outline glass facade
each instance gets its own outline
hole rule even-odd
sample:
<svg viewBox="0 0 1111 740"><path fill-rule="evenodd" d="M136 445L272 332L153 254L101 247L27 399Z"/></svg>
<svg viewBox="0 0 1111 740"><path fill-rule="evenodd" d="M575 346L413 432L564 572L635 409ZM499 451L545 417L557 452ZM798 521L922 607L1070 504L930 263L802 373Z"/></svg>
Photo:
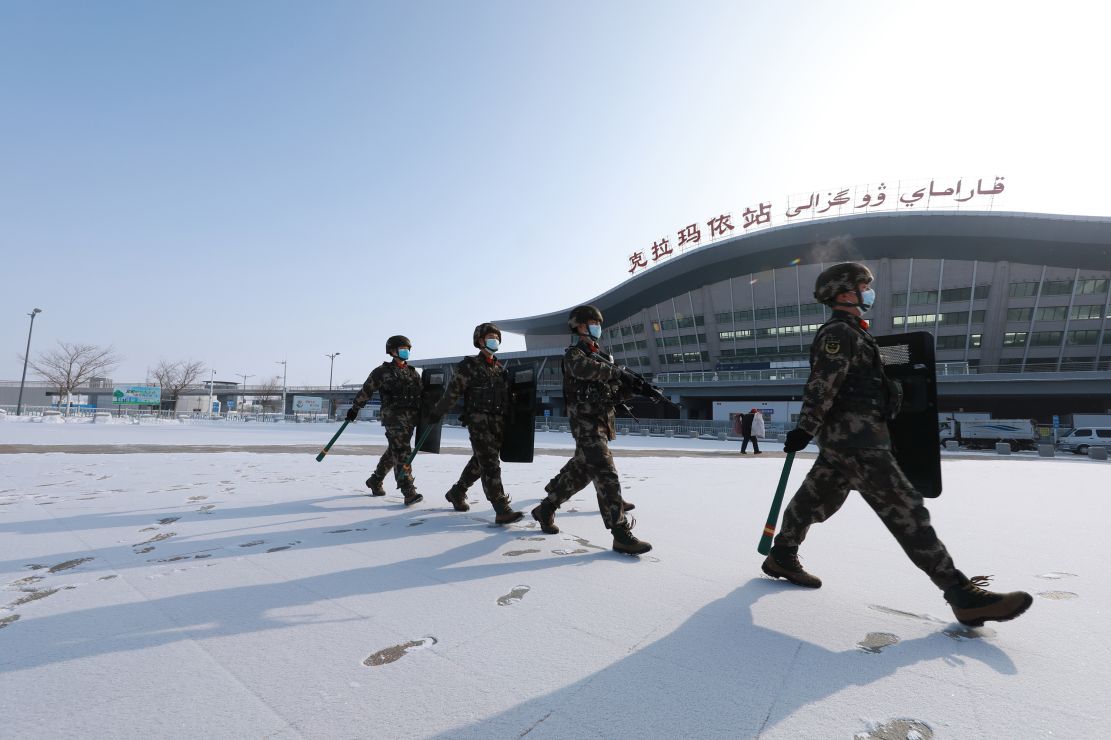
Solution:
<svg viewBox="0 0 1111 740"><path fill-rule="evenodd" d="M934 334L937 362L966 362L984 372L1012 372L1098 368L1111 358L1111 272L973 260L885 259L867 263L876 275L877 301L868 318L876 335L927 330ZM634 366L641 372L691 372L764 368L808 361L810 342L831 311L811 297L815 278L827 264L798 265L722 279L645 307L606 329L605 344L618 363Z"/></svg>

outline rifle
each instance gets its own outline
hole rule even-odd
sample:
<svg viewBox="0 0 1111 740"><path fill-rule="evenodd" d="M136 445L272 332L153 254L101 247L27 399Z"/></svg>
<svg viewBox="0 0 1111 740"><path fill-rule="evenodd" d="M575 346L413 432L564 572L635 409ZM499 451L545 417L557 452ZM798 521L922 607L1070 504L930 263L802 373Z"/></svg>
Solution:
<svg viewBox="0 0 1111 740"><path fill-rule="evenodd" d="M623 386L635 394L649 399L654 403L663 403L677 410L682 408L666 396L660 388L650 383L646 378L625 366L618 366L609 355L596 352L592 352L591 357L600 361L618 368L621 373L619 381Z"/></svg>

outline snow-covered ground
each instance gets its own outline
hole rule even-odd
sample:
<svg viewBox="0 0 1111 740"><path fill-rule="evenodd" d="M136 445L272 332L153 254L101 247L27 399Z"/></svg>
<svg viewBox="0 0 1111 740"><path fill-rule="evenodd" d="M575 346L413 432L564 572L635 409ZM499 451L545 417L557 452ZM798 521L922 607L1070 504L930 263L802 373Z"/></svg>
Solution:
<svg viewBox="0 0 1111 740"><path fill-rule="evenodd" d="M1111 735L1107 554L1104 547L1111 463L1085 459L945 459L945 494L929 504L936 528L966 574L994 573L996 587L1036 593L1031 611L1015 621L973 630L959 626L929 579L914 569L871 510L855 495L835 518L812 529L802 561L826 583L819 591L804 590L762 577L755 549L783 460L772 456L694 457L694 453L737 446L707 441L622 438L616 447L659 447L659 454L617 459L627 497L636 503L637 533L656 547L641 559L611 553L592 492L584 491L559 512L560 535L543 536L530 519L500 528L476 485L470 513L453 513L442 497L466 461L462 454L420 455L413 468L426 501L406 509L395 492L378 500L362 495L374 456L342 453L317 463L307 450L328 440L334 425L117 425L0 423L0 445L167 445L165 454L0 454L0 736L4 737L549 738L647 737L796 738L1091 738ZM504 465L505 485L519 508L531 509L567 456L552 454L529 465ZM381 446L381 428L359 423L340 438L343 445ZM181 447L274 447L278 453L169 451ZM538 434L538 447L567 448L569 436ZM445 450L461 453L461 430L445 431ZM794 491L811 459L799 458L790 476Z"/></svg>

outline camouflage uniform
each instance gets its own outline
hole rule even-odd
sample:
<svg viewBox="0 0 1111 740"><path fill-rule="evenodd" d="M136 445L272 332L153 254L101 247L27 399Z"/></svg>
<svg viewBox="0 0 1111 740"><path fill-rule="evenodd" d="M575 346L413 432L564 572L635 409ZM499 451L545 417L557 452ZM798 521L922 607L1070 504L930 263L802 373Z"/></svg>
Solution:
<svg viewBox="0 0 1111 740"><path fill-rule="evenodd" d="M468 428L473 454L461 474L456 486L464 492L481 477L483 490L487 499L498 511L508 508L509 501L504 491L501 478L500 452L505 432L509 401L508 373L495 357L481 353L465 358L457 364L454 375L443 396L433 409L432 416L438 418L448 411L462 394L464 401L463 423Z"/></svg>
<svg viewBox="0 0 1111 740"><path fill-rule="evenodd" d="M372 489L379 488L392 466L397 487L408 497L415 493L412 472L406 463L411 453L410 440L419 418L421 391L421 380L417 371L406 363L387 361L372 371L355 398L354 407L359 409L367 404L377 389L382 400L381 421L386 435L388 447L367 483Z"/></svg>
<svg viewBox="0 0 1111 740"><path fill-rule="evenodd" d="M614 405L629 397L622 389L620 368L590 356L599 348L588 340L581 340L566 350L562 363L564 396L568 405L571 432L576 442L575 454L546 486L547 500L555 509L593 481L595 485L601 516L606 527L627 529L629 525L625 515L619 480L607 442L616 438Z"/></svg>
<svg viewBox="0 0 1111 740"><path fill-rule="evenodd" d="M797 493L787 505L774 550L795 554L812 524L826 520L841 508L850 490L858 490L912 560L942 590L961 582L963 577L931 525L929 515L921 497L901 471L892 453L887 419L895 415L901 398L901 388L884 375L878 347L863 322L849 312L835 310L831 319L820 328L811 347L811 372L806 385L798 427L819 439L820 454Z"/></svg>

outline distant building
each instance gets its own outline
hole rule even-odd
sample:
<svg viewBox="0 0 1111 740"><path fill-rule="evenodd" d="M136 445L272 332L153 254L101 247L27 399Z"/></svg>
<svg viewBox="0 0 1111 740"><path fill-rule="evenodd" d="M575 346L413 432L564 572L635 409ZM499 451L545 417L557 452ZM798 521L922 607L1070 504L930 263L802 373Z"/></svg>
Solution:
<svg viewBox="0 0 1111 740"><path fill-rule="evenodd" d="M652 377L672 396L681 398L688 415L705 418L713 400L786 400L799 395L807 366L809 343L830 312L811 297L816 276L828 265L847 260L863 261L876 273L877 302L868 317L875 335L927 330L934 334L939 372L963 376L938 385L943 407L1034 417L1062 411L1106 411L1111 405L1111 219L1022 213L928 211L880 213L792 224L726 239L682 253L638 273L599 296L583 296L581 302L598 306L605 316L604 346L623 364ZM572 305L539 315L495 321L502 330L524 335L528 351L504 356L536 365L553 408L561 406L558 358L568 341L566 319ZM762 371L759 381L745 379Z"/></svg>

